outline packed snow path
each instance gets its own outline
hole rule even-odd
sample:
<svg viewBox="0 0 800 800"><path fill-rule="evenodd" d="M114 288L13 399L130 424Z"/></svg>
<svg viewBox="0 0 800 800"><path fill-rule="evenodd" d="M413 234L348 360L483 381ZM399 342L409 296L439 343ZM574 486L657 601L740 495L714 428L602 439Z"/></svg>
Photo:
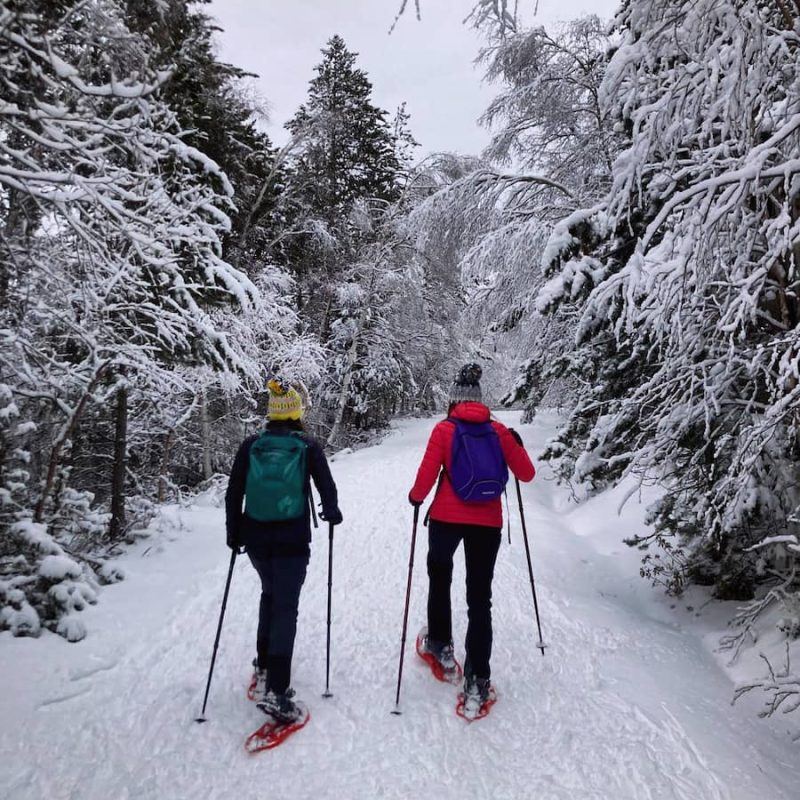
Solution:
<svg viewBox="0 0 800 800"><path fill-rule="evenodd" d="M608 497L576 509L542 466L535 481L523 489L547 653L539 653L524 548L512 491L512 545L504 537L495 578L493 678L500 697L490 717L470 726L455 716L455 688L435 682L413 652L413 638L424 621L426 529L419 527L400 715L393 714L412 515L406 496L433 420L403 421L382 445L338 457L332 465L346 521L335 535L331 689L335 697L324 701L328 531L318 530L301 605L293 684L313 713L309 725L278 750L248 757L243 740L264 718L244 697L253 654L258 592L256 576L245 557L238 559L205 724L197 723L228 562L221 509L208 505L173 511L157 534L124 560L129 579L103 591L101 603L85 615L91 634L76 646L49 635L37 641L0 636L0 666L4 680L1 725L0 795L9 800L56 800L248 798L372 800L376 798L492 798L496 800L647 800L652 797L685 800L796 800L800 793L796 748L780 728L756 719L751 708L729 705L731 686L698 638L681 630L662 600L635 574L636 555L619 542L641 525L641 508L629 504L620 518ZM463 557L459 551L453 585L454 629L458 656L462 659L465 624ZM520 428L532 454L539 451L554 422L546 419Z"/></svg>

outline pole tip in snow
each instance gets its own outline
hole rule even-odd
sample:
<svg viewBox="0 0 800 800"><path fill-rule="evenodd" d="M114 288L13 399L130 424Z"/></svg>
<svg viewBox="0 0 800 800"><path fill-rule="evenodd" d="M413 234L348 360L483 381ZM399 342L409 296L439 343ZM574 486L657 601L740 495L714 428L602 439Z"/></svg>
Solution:
<svg viewBox="0 0 800 800"><path fill-rule="evenodd" d="M330 691L326 689L326 690L322 695L323 698L330 698L334 696Z"/></svg>
<svg viewBox="0 0 800 800"><path fill-rule="evenodd" d="M540 640L537 644L536 646L540 649L543 656L544 656L545 652L545 647L548 647L547 646L544 642Z"/></svg>
<svg viewBox="0 0 800 800"><path fill-rule="evenodd" d="M398 708L400 707L396 707L395 709L390 712L393 715L398 715L396 716L402 715L402 711Z"/></svg>
<svg viewBox="0 0 800 800"><path fill-rule="evenodd" d="M203 723L206 721L206 717L201 715L193 720L198 723Z"/></svg>

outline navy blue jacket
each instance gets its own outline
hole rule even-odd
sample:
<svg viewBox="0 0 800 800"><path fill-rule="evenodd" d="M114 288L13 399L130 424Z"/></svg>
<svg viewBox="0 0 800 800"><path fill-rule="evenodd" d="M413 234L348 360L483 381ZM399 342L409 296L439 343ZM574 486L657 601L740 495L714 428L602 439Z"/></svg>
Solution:
<svg viewBox="0 0 800 800"><path fill-rule="evenodd" d="M307 435L300 433L307 446L307 465L309 474L306 481L306 502L304 515L293 520L266 522L251 519L243 510L243 505L251 446L261 433L249 437L241 444L234 460L226 493L226 528L228 541L246 547L249 551L266 555L302 555L308 553L311 536L310 511L308 496L310 489L309 477L313 479L320 497L323 515L329 519L335 520L340 517L337 490L324 454L319 444ZM270 435L290 435L297 432L287 424L271 423L266 427Z"/></svg>

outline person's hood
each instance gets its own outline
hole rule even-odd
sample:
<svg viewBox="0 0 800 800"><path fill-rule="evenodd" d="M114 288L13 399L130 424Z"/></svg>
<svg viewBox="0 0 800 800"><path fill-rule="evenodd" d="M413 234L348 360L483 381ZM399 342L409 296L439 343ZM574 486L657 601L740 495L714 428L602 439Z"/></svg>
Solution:
<svg viewBox="0 0 800 800"><path fill-rule="evenodd" d="M484 403L473 401L464 401L456 405L451 412L449 416L466 422L477 423L487 422L490 418L490 410Z"/></svg>

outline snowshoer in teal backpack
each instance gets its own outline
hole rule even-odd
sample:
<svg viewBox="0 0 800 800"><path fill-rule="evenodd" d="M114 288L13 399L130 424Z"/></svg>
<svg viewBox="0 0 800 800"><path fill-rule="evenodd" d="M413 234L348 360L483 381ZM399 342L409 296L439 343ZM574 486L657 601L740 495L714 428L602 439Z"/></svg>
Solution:
<svg viewBox="0 0 800 800"><path fill-rule="evenodd" d="M262 591L260 600L254 684L250 693L261 709L279 721L290 722L299 715L291 684L291 667L300 595L310 555L310 478L314 481L321 500L321 518L334 525L342 523L335 484L321 446L304 432L302 417L305 410L299 391L278 378L269 381L268 422L264 431L245 440L236 454L226 493L226 523L227 545L233 549L244 548L261 579Z"/></svg>

